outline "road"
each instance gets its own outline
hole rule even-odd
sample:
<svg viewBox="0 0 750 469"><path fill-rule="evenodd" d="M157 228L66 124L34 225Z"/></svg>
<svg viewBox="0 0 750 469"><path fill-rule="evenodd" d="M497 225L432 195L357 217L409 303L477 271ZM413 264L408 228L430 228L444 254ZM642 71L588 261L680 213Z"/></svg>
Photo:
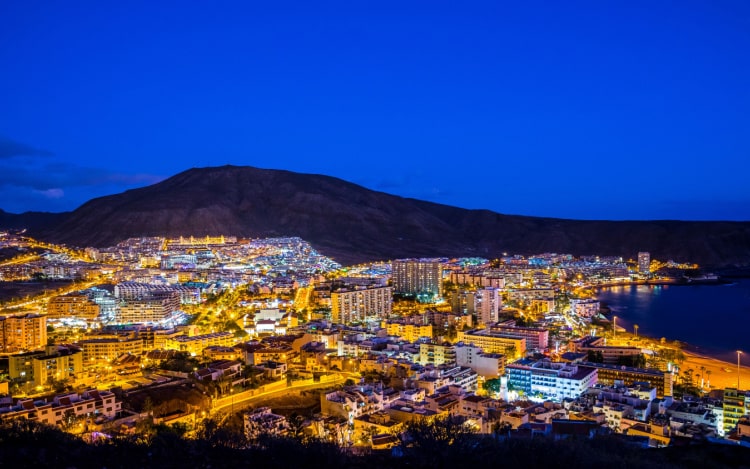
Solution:
<svg viewBox="0 0 750 469"><path fill-rule="evenodd" d="M212 411L213 414L218 413L236 411L245 407L255 401L267 399L293 391L301 391L321 388L325 388L343 383L346 378L338 373L335 378L331 380L323 382L318 382L310 384L306 383L284 387L240 398L222 398L221 403L215 406ZM241 393L238 396L245 394Z"/></svg>

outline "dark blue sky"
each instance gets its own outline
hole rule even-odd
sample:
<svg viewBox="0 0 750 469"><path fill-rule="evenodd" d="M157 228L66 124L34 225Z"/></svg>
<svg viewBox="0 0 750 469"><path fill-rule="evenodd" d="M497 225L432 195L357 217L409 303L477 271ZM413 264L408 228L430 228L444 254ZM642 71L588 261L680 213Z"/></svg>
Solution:
<svg viewBox="0 0 750 469"><path fill-rule="evenodd" d="M750 1L679 1L419 2L349 1L336 2L48 2L0 1L0 208L8 211L73 209L90 198L152 183L191 167L233 164L327 174L387 192L470 208L487 208L505 213L576 218L633 219L750 219Z"/></svg>

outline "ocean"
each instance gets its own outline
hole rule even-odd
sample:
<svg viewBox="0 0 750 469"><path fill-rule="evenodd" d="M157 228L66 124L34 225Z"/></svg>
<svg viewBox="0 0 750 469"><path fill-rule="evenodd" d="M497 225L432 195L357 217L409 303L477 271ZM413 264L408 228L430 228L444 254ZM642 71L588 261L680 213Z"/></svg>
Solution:
<svg viewBox="0 0 750 469"><path fill-rule="evenodd" d="M638 334L658 338L664 337L668 340L677 340L690 344L685 348L697 353L736 363L737 357L736 350L743 350L742 365L750 365L750 279L738 279L729 284L693 285L670 285L658 286L638 285L602 288L596 296L612 309L612 314L617 316L617 325L625 328L632 333L634 324L639 325Z"/></svg>

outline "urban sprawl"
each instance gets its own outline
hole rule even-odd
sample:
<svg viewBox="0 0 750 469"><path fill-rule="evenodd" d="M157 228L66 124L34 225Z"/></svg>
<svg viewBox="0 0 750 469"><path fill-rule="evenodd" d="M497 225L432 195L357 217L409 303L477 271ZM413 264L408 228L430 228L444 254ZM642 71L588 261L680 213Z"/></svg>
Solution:
<svg viewBox="0 0 750 469"><path fill-rule="evenodd" d="M28 419L56 426L90 441L147 431L155 425L172 425L191 437L207 419L222 424L234 423L250 445L262 435L290 435L320 438L350 449L397 449L405 425L451 417L475 432L512 437L621 434L650 446L669 446L680 440L731 442L750 446L750 392L740 389L738 354L737 387L712 387L710 370L686 369L679 345L669 340L639 336L637 324L626 331L596 298L597 288L610 285L657 284L679 281L698 266L651 259L649 252L634 253L634 260L599 256L577 257L563 254L505 255L497 259L468 258L400 259L343 267L298 238L240 239L231 236L130 239L110 248L73 249L32 240L21 232L0 232L0 252L11 253L0 260L0 282L21 289L4 295L0 313L0 419Z"/></svg>

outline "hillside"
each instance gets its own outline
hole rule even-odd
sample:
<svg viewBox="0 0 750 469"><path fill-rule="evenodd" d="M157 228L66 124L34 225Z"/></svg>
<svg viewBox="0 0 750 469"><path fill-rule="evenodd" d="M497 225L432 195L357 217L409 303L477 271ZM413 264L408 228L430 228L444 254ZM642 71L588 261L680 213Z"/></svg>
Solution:
<svg viewBox="0 0 750 469"><path fill-rule="evenodd" d="M504 252L515 253L565 252L577 255L588 254L635 256L638 251L650 251L654 258L690 261L717 266L750 264L750 222L614 221L584 221L504 215L487 210L469 210L376 192L333 177L247 167L224 166L188 170L154 185L92 200L70 213L52 217L46 225L37 224L30 232L52 241L81 246L108 246L129 237L156 235L235 235L243 237L300 236L328 255L344 263L414 256L498 256Z"/></svg>

